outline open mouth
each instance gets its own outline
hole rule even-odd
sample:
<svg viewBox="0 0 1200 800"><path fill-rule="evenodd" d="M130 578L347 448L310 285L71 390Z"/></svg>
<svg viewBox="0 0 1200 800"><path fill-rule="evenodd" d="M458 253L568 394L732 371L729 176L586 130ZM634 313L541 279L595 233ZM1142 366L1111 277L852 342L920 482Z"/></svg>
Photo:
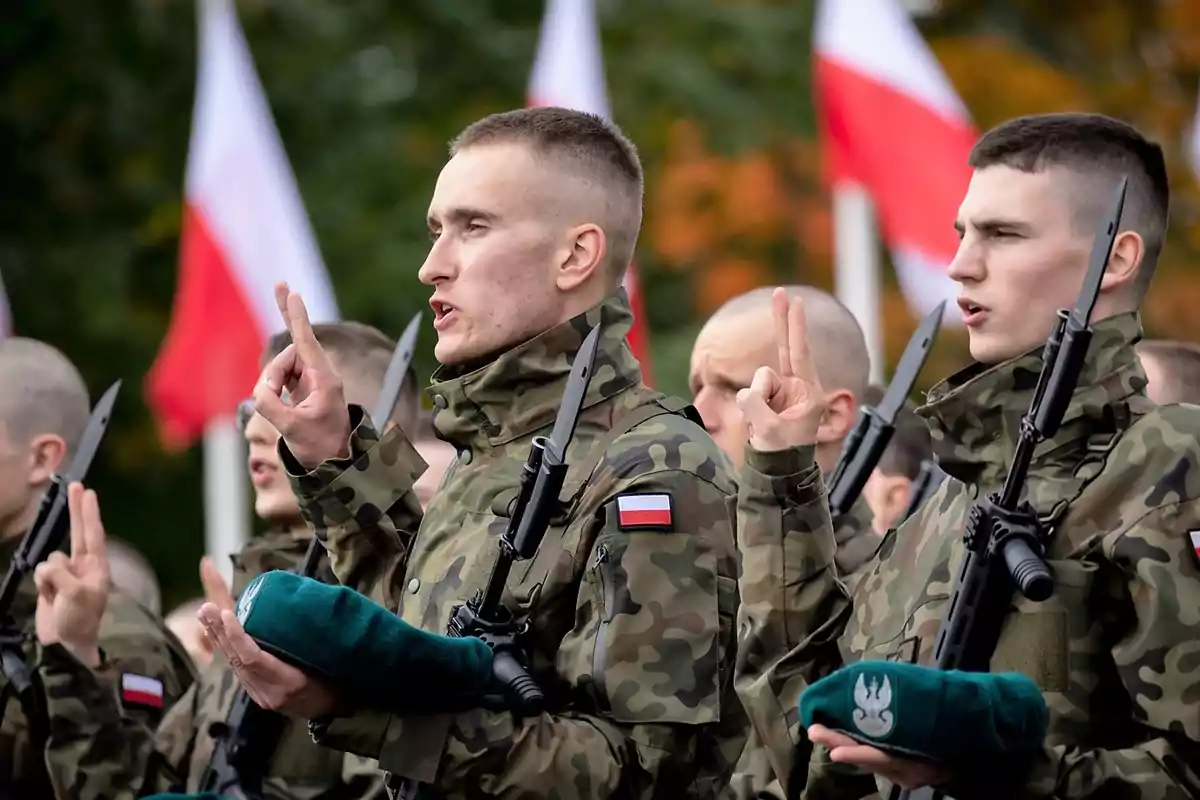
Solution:
<svg viewBox="0 0 1200 800"><path fill-rule="evenodd" d="M958 303L963 315L964 323L968 325L980 322L987 313L987 309L972 301L964 299L960 299Z"/></svg>
<svg viewBox="0 0 1200 800"><path fill-rule="evenodd" d="M436 299L431 299L430 305L434 313L434 327L438 330L442 330L451 325L458 311L451 305L443 301Z"/></svg>
<svg viewBox="0 0 1200 800"><path fill-rule="evenodd" d="M259 484L270 481L273 477L276 471L275 467L264 459L258 458L251 458L249 462L249 471L253 482Z"/></svg>

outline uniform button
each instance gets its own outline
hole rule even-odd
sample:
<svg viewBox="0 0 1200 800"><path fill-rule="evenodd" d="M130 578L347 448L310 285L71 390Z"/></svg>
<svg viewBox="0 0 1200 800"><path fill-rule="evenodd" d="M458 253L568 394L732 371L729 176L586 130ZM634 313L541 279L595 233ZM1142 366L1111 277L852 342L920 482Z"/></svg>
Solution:
<svg viewBox="0 0 1200 800"><path fill-rule="evenodd" d="M420 588L420 581L416 578L412 578L408 584L408 591L412 594L417 594Z"/></svg>
<svg viewBox="0 0 1200 800"><path fill-rule="evenodd" d="M472 460L472 451L468 449L464 449L459 455L460 460L463 465L469 465Z"/></svg>
<svg viewBox="0 0 1200 800"><path fill-rule="evenodd" d="M444 395L440 394L435 394L433 397L433 402L436 407L440 409L445 409L449 405Z"/></svg>

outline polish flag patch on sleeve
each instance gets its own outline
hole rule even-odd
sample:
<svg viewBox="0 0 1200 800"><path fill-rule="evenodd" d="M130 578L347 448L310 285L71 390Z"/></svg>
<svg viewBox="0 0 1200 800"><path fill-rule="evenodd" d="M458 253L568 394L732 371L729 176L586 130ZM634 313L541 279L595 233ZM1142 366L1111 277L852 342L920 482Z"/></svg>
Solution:
<svg viewBox="0 0 1200 800"><path fill-rule="evenodd" d="M619 530L641 529L673 529L673 520L672 497L667 494L625 494L616 497Z"/></svg>
<svg viewBox="0 0 1200 800"><path fill-rule="evenodd" d="M123 704L163 709L164 705L164 696L163 683L159 680L151 677L128 673L123 673L121 679L121 697Z"/></svg>
<svg viewBox="0 0 1200 800"><path fill-rule="evenodd" d="M1190 542L1193 554L1198 565L1200 565L1200 530L1191 530L1189 533Z"/></svg>

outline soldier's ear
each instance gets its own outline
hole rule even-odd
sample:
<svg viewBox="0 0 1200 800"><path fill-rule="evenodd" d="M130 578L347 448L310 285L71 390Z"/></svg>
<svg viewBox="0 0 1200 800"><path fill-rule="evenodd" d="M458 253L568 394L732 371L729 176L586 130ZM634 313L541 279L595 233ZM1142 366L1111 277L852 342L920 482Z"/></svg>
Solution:
<svg viewBox="0 0 1200 800"><path fill-rule="evenodd" d="M29 476L28 481L31 486L38 486L50 480L52 476L62 468L67 454L67 447L64 439L56 434L38 434L29 442L27 461L29 469Z"/></svg>

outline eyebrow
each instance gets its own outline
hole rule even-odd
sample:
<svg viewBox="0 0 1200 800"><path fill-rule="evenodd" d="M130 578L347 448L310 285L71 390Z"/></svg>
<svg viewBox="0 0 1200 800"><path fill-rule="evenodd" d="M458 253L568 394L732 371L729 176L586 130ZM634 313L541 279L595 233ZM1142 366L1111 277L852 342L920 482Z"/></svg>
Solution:
<svg viewBox="0 0 1200 800"><path fill-rule="evenodd" d="M456 207L448 210L440 217L449 223L462 223L474 220L478 220L488 223L495 223L499 218L497 214L476 208L464 207ZM436 214L430 213L427 217L427 224L431 227L442 224Z"/></svg>
<svg viewBox="0 0 1200 800"><path fill-rule="evenodd" d="M1025 233L1032 230L1032 226L1028 223L1014 219L996 218L985 218L973 221L969 225L975 230L987 233L1003 229ZM966 225L960 220L955 219L954 229L961 235L965 233Z"/></svg>

